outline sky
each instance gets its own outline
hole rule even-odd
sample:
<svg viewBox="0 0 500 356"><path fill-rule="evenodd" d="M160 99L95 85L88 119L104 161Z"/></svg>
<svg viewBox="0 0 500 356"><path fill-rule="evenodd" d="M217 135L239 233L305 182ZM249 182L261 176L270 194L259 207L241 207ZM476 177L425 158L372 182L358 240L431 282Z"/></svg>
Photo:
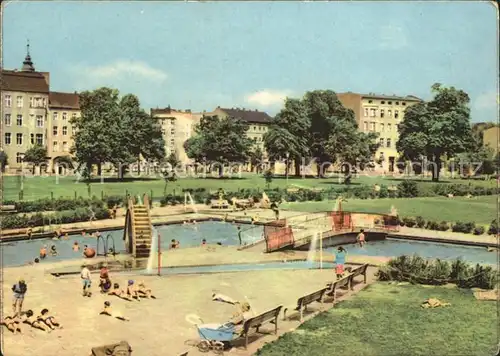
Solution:
<svg viewBox="0 0 500 356"><path fill-rule="evenodd" d="M3 62L6 69L20 68L26 53L26 41L30 41L30 51L36 70L50 72L50 87L52 91L83 91L105 86L117 88L123 94L132 93L137 95L145 109L170 106L176 109L199 111L210 111L218 107L240 107L263 110L273 115L279 111L286 97L301 97L307 90L324 89L346 92L414 95L428 100L432 97L430 86L437 82L462 89L471 96L472 122L498 121L498 49L496 8L488 2L360 2L92 2L37 2L13 1L3 5Z"/></svg>

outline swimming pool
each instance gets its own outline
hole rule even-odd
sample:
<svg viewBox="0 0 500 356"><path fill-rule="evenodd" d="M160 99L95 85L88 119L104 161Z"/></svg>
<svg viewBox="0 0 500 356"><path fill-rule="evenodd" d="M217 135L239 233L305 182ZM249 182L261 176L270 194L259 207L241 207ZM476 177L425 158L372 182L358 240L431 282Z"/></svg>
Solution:
<svg viewBox="0 0 500 356"><path fill-rule="evenodd" d="M38 257L40 249L45 244L50 251L50 246L55 245L58 252L57 256L48 256L40 263L53 262L82 258L82 251L73 252L72 245L76 240L82 249L84 245L97 249L97 240L91 237L78 235L71 235L68 240L57 240L47 239L27 240L12 242L5 242L0 245L2 252L2 265L6 267L24 265ZM171 240L176 238L180 243L180 247L192 247L200 245L203 239L206 239L208 244L239 245L238 224L210 221L196 224L180 225L165 225L156 227L161 237L161 249L168 249ZM240 225L242 244L251 244L263 238L263 226ZM101 233L104 238L109 235L115 243L115 251L119 253L126 253L125 246L123 239L123 229ZM100 244L98 253L103 253L102 242ZM112 244L110 239L110 248Z"/></svg>
<svg viewBox="0 0 500 356"><path fill-rule="evenodd" d="M356 244L343 245L350 255L360 255L371 256L388 257L417 254L424 258L437 258L445 260L452 260L460 258L471 263L497 265L497 254L494 252L488 252L485 247L465 246L460 245L410 240L405 240L388 238L384 240L368 242L363 248ZM332 253L338 248L336 247L325 248L325 251Z"/></svg>

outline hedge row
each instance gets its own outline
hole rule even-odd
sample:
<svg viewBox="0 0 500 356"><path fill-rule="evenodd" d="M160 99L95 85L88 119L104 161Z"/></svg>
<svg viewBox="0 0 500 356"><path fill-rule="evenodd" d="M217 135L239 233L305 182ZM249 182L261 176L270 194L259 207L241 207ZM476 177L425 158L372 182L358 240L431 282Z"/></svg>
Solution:
<svg viewBox="0 0 500 356"><path fill-rule="evenodd" d="M447 231L451 229L453 232L468 233L472 233L475 235L480 235L484 234L486 230L483 226L476 226L474 222L461 222L449 223L445 221L440 222L429 220L425 220L420 216L415 218L411 217L404 217L399 220L400 226L423 228L431 230L442 231ZM487 232L488 234L493 235L498 233L498 225L496 220L493 220L490 225Z"/></svg>
<svg viewBox="0 0 500 356"><path fill-rule="evenodd" d="M31 201L22 201L14 202L15 209L20 213L40 212L45 211L60 211L71 210L81 208L87 208L91 207L92 209L99 208L103 208L104 204L103 201L99 200L96 198L89 199L80 198L76 199L43 199ZM9 205L8 204L4 202L5 205Z"/></svg>
<svg viewBox="0 0 500 356"><path fill-rule="evenodd" d="M107 219L111 217L108 209L100 208L96 208L91 211L87 208L76 208L78 209L62 211L55 213L44 215L40 212L38 212L30 216L26 214L22 215L7 215L2 218L2 228L7 229L22 228L47 225L50 224L63 224L87 221L91 220L93 213L96 220L100 220Z"/></svg>
<svg viewBox="0 0 500 356"><path fill-rule="evenodd" d="M490 266L485 267L480 265L472 266L466 262L460 259L450 262L438 259L431 261L424 259L419 256L416 255L412 256L402 256L392 259L385 265L380 268L377 274L378 281L403 281L418 284L443 285L449 283L453 283L462 288L471 288L494 289L496 284L496 271Z"/></svg>

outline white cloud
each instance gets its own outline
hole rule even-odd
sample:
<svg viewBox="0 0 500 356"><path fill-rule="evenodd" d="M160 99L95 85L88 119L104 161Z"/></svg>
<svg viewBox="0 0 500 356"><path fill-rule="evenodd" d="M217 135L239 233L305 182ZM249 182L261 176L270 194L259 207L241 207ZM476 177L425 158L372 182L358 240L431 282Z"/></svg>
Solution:
<svg viewBox="0 0 500 356"><path fill-rule="evenodd" d="M480 109L487 109L494 108L498 105L500 100L498 95L495 91L491 91L489 92L484 92L478 96L474 102L474 104L475 108Z"/></svg>
<svg viewBox="0 0 500 356"><path fill-rule="evenodd" d="M408 46L408 42L406 34L402 27L394 25L385 25L380 28L379 35L379 41L378 43L381 48L388 49L400 49Z"/></svg>
<svg viewBox="0 0 500 356"><path fill-rule="evenodd" d="M145 62L125 60L118 60L106 65L91 67L86 67L85 74L97 80L102 79L119 79L124 76L133 77L139 80L146 80L154 82L162 82L167 78L167 74L161 70L152 67Z"/></svg>
<svg viewBox="0 0 500 356"><path fill-rule="evenodd" d="M283 103L286 97L290 95L292 91L286 90L280 90L282 91L264 89L248 95L245 97L245 101L250 104L256 105L262 107L271 107Z"/></svg>

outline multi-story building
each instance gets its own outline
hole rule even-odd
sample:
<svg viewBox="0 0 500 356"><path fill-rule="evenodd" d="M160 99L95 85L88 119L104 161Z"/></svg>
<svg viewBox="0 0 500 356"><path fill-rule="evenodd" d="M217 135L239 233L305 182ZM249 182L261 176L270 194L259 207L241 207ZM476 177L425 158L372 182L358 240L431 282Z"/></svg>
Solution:
<svg viewBox="0 0 500 356"><path fill-rule="evenodd" d="M49 104L48 127L49 132L47 145L48 153L51 158L49 166L49 171L55 173L64 174L66 169L71 168L67 166L67 158L63 164L59 164L59 160L64 157L66 158L70 157L70 150L73 145L73 136L75 132L74 126L71 123L73 119L80 117L79 98L78 93L49 92Z"/></svg>
<svg viewBox="0 0 500 356"><path fill-rule="evenodd" d="M30 168L23 162L25 152L35 144L47 147L47 165L40 169L49 173L54 173L57 159L64 155L69 155L69 151L72 144L70 118L79 114L78 101L78 94L50 92L50 74L46 72L37 72L31 58L28 44L28 52L23 63L21 70L2 70L1 86L2 98L1 108L2 120L2 147L8 157L6 172L11 173L17 173L23 168L29 172Z"/></svg>
<svg viewBox="0 0 500 356"><path fill-rule="evenodd" d="M49 73L41 72L36 72L30 56L29 49L21 70L2 70L2 80L1 84L2 100L1 110L2 116L2 147L8 157L6 172L15 173L22 169L24 154L30 147L36 144L46 145L47 137L47 115L49 99L49 84L50 80Z"/></svg>
<svg viewBox="0 0 500 356"><path fill-rule="evenodd" d="M231 117L238 118L248 123L249 127L246 135L253 140L256 146L260 148L265 156L264 135L268 130L271 122L271 117L267 113L255 110L251 110L238 108L222 108L219 106L212 112L205 115L216 115L220 117Z"/></svg>
<svg viewBox="0 0 500 356"><path fill-rule="evenodd" d="M196 123L196 118L201 116L191 112L191 110L175 110L168 107L163 109L161 108L151 109L151 116L157 119L161 126L163 136L165 143L165 149L167 158L171 153L175 154L180 162L187 165L190 161L186 154L184 147L184 143L193 135L193 130Z"/></svg>
<svg viewBox="0 0 500 356"><path fill-rule="evenodd" d="M384 170L393 171L395 163L398 157L398 152L396 148L396 143L399 137L398 126L403 119L406 108L422 101L422 99L414 96L378 95L373 93L363 94L348 92L346 93L338 93L337 95L342 104L346 107L353 110L357 121L359 130L366 132L374 132L379 133L379 147L376 152L374 159Z"/></svg>
<svg viewBox="0 0 500 356"><path fill-rule="evenodd" d="M483 142L484 146L491 148L493 152L493 158L494 156L495 158L499 151L500 137L500 127L496 126L487 129L483 131Z"/></svg>

